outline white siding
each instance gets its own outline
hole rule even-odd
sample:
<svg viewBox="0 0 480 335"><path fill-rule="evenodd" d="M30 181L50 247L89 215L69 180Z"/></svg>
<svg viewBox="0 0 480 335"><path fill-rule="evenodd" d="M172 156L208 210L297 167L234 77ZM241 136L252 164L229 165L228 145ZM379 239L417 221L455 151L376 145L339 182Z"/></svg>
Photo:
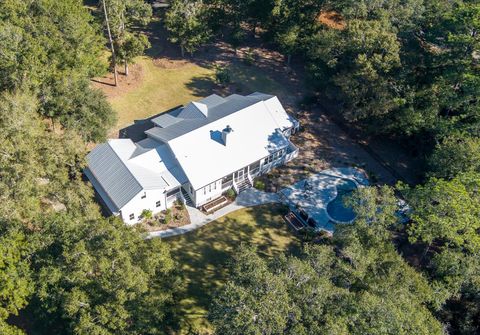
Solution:
<svg viewBox="0 0 480 335"><path fill-rule="evenodd" d="M204 204L221 196L222 192L221 184L222 184L221 180L212 183L198 190L196 190L195 195L195 200L194 200L197 207L201 206Z"/></svg>
<svg viewBox="0 0 480 335"><path fill-rule="evenodd" d="M138 223L141 219L141 214L144 209L153 210L151 211L155 214L166 209L166 200L164 190L160 189L161 190L147 190L141 192L121 209L121 217L126 224L131 225ZM160 201L160 207L156 206L157 201ZM132 213L134 217L131 221L130 216ZM145 198L141 197L146 194Z"/></svg>

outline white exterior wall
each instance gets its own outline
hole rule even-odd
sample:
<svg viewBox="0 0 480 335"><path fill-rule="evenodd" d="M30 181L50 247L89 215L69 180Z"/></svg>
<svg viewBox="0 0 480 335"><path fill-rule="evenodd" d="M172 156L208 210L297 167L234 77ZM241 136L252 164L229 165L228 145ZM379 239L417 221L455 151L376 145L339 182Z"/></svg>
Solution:
<svg viewBox="0 0 480 335"><path fill-rule="evenodd" d="M219 197L222 195L222 182L223 181L219 180L215 182L212 182L212 184L205 186L205 187L195 191L195 199L191 199L194 200L197 207L201 206L206 203Z"/></svg>
<svg viewBox="0 0 480 335"><path fill-rule="evenodd" d="M155 214L166 209L166 200L165 196L164 189L157 190L145 190L136 195L130 202L121 209L121 217L126 224L131 225L138 223L141 219L141 214L144 209L151 210ZM156 207L156 202L160 200L160 207ZM130 218L130 214L134 214L134 218L132 221ZM144 192L146 193L146 197L142 199Z"/></svg>

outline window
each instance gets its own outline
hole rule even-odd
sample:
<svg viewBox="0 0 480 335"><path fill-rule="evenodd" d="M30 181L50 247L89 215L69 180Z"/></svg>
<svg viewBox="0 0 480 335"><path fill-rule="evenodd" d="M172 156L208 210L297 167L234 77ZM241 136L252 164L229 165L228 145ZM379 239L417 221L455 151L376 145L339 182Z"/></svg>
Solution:
<svg viewBox="0 0 480 335"><path fill-rule="evenodd" d="M264 164L269 164L273 162L274 160L275 154L276 153L272 154L266 158Z"/></svg>
<svg viewBox="0 0 480 335"><path fill-rule="evenodd" d="M144 193L141 197L141 199L145 199L146 197L146 192L144 192Z"/></svg>
<svg viewBox="0 0 480 335"><path fill-rule="evenodd" d="M160 207L161 205L161 201L157 201L156 203L156 207Z"/></svg>
<svg viewBox="0 0 480 335"><path fill-rule="evenodd" d="M206 189L208 188L204 187L203 189L204 191L204 195L206 195Z"/></svg>
<svg viewBox="0 0 480 335"><path fill-rule="evenodd" d="M190 188L190 193L193 194L194 194L194 191L191 185Z"/></svg>
<svg viewBox="0 0 480 335"><path fill-rule="evenodd" d="M134 220L135 216L133 213L129 215L129 219L132 220Z"/></svg>

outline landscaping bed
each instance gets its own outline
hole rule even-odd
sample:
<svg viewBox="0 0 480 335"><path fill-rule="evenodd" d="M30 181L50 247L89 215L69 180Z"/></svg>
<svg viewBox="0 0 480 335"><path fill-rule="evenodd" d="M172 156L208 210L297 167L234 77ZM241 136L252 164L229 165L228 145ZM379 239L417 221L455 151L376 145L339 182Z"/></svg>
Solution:
<svg viewBox="0 0 480 335"><path fill-rule="evenodd" d="M184 204L177 201L173 206L165 211L163 211L152 216L152 218L145 218L143 222L139 223L139 226L143 229L148 232L162 231L183 226L190 224L190 218L187 210Z"/></svg>
<svg viewBox="0 0 480 335"><path fill-rule="evenodd" d="M229 200L224 196L222 196L202 206L202 210L208 214L212 213L217 210L221 208L226 206L229 202Z"/></svg>

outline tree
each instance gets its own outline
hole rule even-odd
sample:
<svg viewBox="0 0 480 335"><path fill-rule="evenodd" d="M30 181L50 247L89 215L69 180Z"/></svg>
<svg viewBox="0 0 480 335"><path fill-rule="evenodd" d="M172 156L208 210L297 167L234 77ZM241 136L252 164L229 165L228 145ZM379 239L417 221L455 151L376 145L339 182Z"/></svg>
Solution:
<svg viewBox="0 0 480 335"><path fill-rule="evenodd" d="M443 329L428 307L437 297L425 278L406 263L396 251L391 241L391 233L387 228L396 225L396 200L390 188L367 188L356 194L351 201L359 217L352 225L338 225L331 245L307 246L304 254L299 257L281 257L271 260L262 259L255 250L244 246L236 253L231 263L230 279L214 300L209 316L219 334L379 334L387 333L402 334L443 334Z"/></svg>
<svg viewBox="0 0 480 335"><path fill-rule="evenodd" d="M387 20L372 20L370 21L353 19L347 23L346 29L337 31L325 30L320 31L311 42L309 53L310 58L321 64L319 68L322 72L312 74L320 79L326 75L330 77L331 83L340 90L335 90L336 97L342 101L344 116L350 120L358 120L375 118L381 118L402 104L402 100L398 95L394 80L394 74L400 67L400 43L394 30Z"/></svg>
<svg viewBox="0 0 480 335"><path fill-rule="evenodd" d="M192 54L201 45L207 41L210 36L210 30L207 24L205 7L202 1L174 0L171 3L165 18L165 25L170 34L169 40L174 43L179 43L181 50L182 58L186 51Z"/></svg>
<svg viewBox="0 0 480 335"><path fill-rule="evenodd" d="M429 158L429 167L432 175L438 178L453 178L463 172L480 172L480 139L469 135L465 133L448 136L439 143L435 148L432 154Z"/></svg>
<svg viewBox="0 0 480 335"><path fill-rule="evenodd" d="M480 184L480 176L476 173L461 174L449 181L434 178L430 178L425 185L421 185L414 188L404 190L408 202L412 210L412 222L408 232L413 243L419 241L435 248L427 248L424 257L427 264L425 270L437 292L447 301L442 311L442 317L451 324L454 330L466 334L479 332L480 326L478 322L480 311L478 303L480 296L480 236L479 232L480 222L480 198L478 192Z"/></svg>
<svg viewBox="0 0 480 335"><path fill-rule="evenodd" d="M301 53L305 54L307 47L305 42L318 30L317 17L325 1L311 0L307 0L295 1L287 0L285 1L275 1L270 15L270 20L265 20L269 23L268 27L275 43L280 47L280 49L285 55L287 59L287 64L290 65L291 58L294 53Z"/></svg>
<svg viewBox="0 0 480 335"><path fill-rule="evenodd" d="M99 218L93 221L80 219L65 213L56 213L46 218L39 227L41 239L37 241L37 250L31 260L37 286L31 306L32 312L37 316L38 328L61 333L92 334L144 333L155 334L161 333L165 317L173 300L172 291L178 283L173 271L175 267L166 245L159 240L147 240L132 228L117 219L106 220Z"/></svg>
<svg viewBox="0 0 480 335"><path fill-rule="evenodd" d="M67 127L79 129L88 140L98 140L103 138L92 133L105 134L107 129L113 124L113 113L104 98L91 88L88 82L90 78L103 72L105 67L100 60L103 49L103 40L98 33L98 27L94 24L92 16L79 0L54 1L46 0L27 2L14 0L0 2L0 42L2 49L0 56L0 91L7 90L28 89L37 96L39 105L38 112ZM75 100L72 105L66 106L65 100ZM80 126L78 120L88 120L92 121L92 125L84 121ZM72 96L74 90L76 96Z"/></svg>
<svg viewBox="0 0 480 335"><path fill-rule="evenodd" d="M148 39L145 35L136 35L129 33L125 33L121 40L117 41L119 43L117 48L118 52L118 56L119 60L124 62L125 75L128 76L129 73L128 64L132 62L134 58L143 54L145 50L151 46Z"/></svg>
<svg viewBox="0 0 480 335"><path fill-rule="evenodd" d="M227 283L222 293L217 298L210 313L210 317L216 326L216 333L228 335L239 334L280 334L287 325L286 316L290 309L289 299L286 286L281 277L270 272L265 261L258 256L255 249L242 247L232 261L232 276L235 281Z"/></svg>
<svg viewBox="0 0 480 335"><path fill-rule="evenodd" d="M299 44L299 38L300 28L297 26L292 26L286 31L278 34L275 39L283 53L287 55L287 65L289 66L291 62L291 58L292 54L298 50Z"/></svg>
<svg viewBox="0 0 480 335"><path fill-rule="evenodd" d="M404 194L412 211L411 215L412 223L408 230L412 242L421 241L429 246L436 242L440 247L449 248L459 248L474 253L480 251L480 236L478 232L480 228L480 198L478 191L480 184L480 175L473 173L459 175L459 176L449 181L435 178L430 178L425 185L419 185L412 189L404 186L400 188Z"/></svg>
<svg viewBox="0 0 480 335"><path fill-rule="evenodd" d="M80 79L72 81L67 78L60 78L56 82L45 88L43 102L39 110L42 115L48 116L54 124L56 119L64 128L75 130L87 141L97 142L105 140L108 132L115 124L117 119L115 113L102 91L92 88L89 81L85 79Z"/></svg>
<svg viewBox="0 0 480 335"><path fill-rule="evenodd" d="M110 45L111 53L111 67L113 68L114 76L114 85L117 86L118 84L118 75L116 67L116 57L114 44L113 40L110 26L110 22L107 8L106 1L104 0L102 3L104 17L109 41Z"/></svg>
<svg viewBox="0 0 480 335"><path fill-rule="evenodd" d="M116 72L116 58L124 62L125 70L125 75L128 75L128 63L132 61L134 57L143 54L144 50L150 46L147 36L142 32L137 31L139 27L145 27L151 21L152 13L152 6L143 0L101 0L104 12L105 23L109 37L112 53L112 66Z"/></svg>
<svg viewBox="0 0 480 335"><path fill-rule="evenodd" d="M1 333L7 335L24 334L17 328L6 323L6 319L12 315L18 315L19 310L26 305L29 297L33 291L33 284L30 271L29 264L26 257L29 250L29 246L23 233L17 228L10 228L9 224L1 221L0 244L0 294L1 298L0 309L0 329Z"/></svg>

